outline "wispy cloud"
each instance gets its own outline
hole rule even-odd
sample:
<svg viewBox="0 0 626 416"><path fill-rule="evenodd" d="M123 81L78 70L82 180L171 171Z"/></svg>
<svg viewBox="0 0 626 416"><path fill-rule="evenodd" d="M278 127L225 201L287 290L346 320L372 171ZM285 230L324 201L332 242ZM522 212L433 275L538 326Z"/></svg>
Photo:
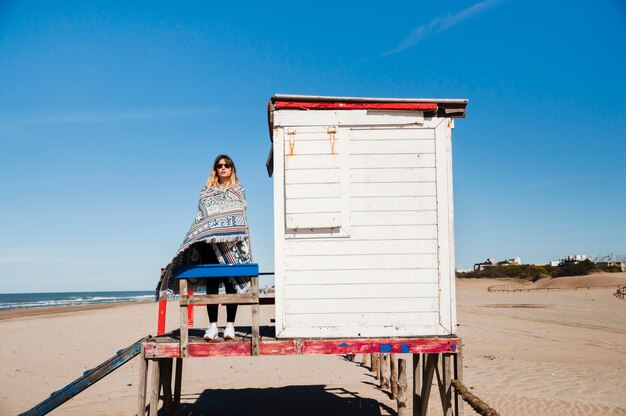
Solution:
<svg viewBox="0 0 626 416"><path fill-rule="evenodd" d="M484 0L465 9L455 14L450 14L443 17L438 17L426 24L423 24L415 28L395 47L379 55L382 57L393 55L412 47L422 40L430 36L441 33L464 21L474 17L483 12L492 8L505 0Z"/></svg>
<svg viewBox="0 0 626 416"><path fill-rule="evenodd" d="M136 109L101 111L78 111L37 115L26 117L15 117L0 119L0 132L12 132L21 130L25 128L87 124L121 123L143 121L169 119L202 115L206 115L217 111L211 108L166 108L164 109Z"/></svg>

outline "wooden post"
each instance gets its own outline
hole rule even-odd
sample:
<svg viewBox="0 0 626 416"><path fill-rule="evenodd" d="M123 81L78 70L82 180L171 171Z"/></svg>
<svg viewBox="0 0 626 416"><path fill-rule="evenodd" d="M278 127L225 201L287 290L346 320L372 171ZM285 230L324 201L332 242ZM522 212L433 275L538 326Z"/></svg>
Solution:
<svg viewBox="0 0 626 416"><path fill-rule="evenodd" d="M160 383L162 387L162 396L164 413L167 415L172 415L173 413L172 379L172 369L173 359L167 358L159 360L160 374Z"/></svg>
<svg viewBox="0 0 626 416"><path fill-rule="evenodd" d="M439 354L435 353L431 353L427 354L424 354L424 362L421 394L420 403L419 413L415 413L416 409L414 409L414 415L425 416L428 408L428 406L433 378L434 373L438 363Z"/></svg>
<svg viewBox="0 0 626 416"><path fill-rule="evenodd" d="M188 309L186 305L181 305L180 308L180 358L188 358ZM187 279L179 279L179 290L181 299L187 297L188 297L187 286Z"/></svg>
<svg viewBox="0 0 626 416"><path fill-rule="evenodd" d="M150 369L151 373L150 380L150 397L149 412L149 416L158 416L158 407L160 388L160 378L159 363L160 359L151 359L150 362Z"/></svg>
<svg viewBox="0 0 626 416"><path fill-rule="evenodd" d="M390 354L390 386L392 398L397 398L398 392L398 376L397 371L396 358L395 354Z"/></svg>
<svg viewBox="0 0 626 416"><path fill-rule="evenodd" d="M384 390L386 390L390 388L389 372L389 354L381 354L381 363L380 367L381 369L381 373L380 388Z"/></svg>
<svg viewBox="0 0 626 416"><path fill-rule="evenodd" d="M158 313L158 319L157 336L163 335L165 332L166 315L167 307L167 300L165 296L161 296L159 300Z"/></svg>
<svg viewBox="0 0 626 416"><path fill-rule="evenodd" d="M259 280L258 276L253 276L251 279L253 294L256 298L256 303L251 305L252 315L252 320L251 324L252 328L251 351L251 356L259 356L260 329L259 328L260 317L259 308Z"/></svg>
<svg viewBox="0 0 626 416"><path fill-rule="evenodd" d="M187 307L188 319L188 326L189 328L193 328L194 324L194 311L195 305L190 303ZM187 292L188 296L193 296L194 294L194 290L190 288L189 288Z"/></svg>
<svg viewBox="0 0 626 416"><path fill-rule="evenodd" d="M442 374L443 378L442 383L443 393L441 397L442 401L443 413L444 416L452 416L452 401L451 370L452 358L450 354L443 353L442 356Z"/></svg>
<svg viewBox="0 0 626 416"><path fill-rule="evenodd" d="M378 372L378 367L377 354L372 354L374 353L370 354L370 360L371 364L370 369L371 367L371 372L375 373L377 376Z"/></svg>
<svg viewBox="0 0 626 416"><path fill-rule="evenodd" d="M145 357L144 352L144 345L142 344L141 348L139 368L139 381L138 390L139 388L138 401L137 416L144 416L146 411L146 392L148 372L148 361Z"/></svg>
<svg viewBox="0 0 626 416"><path fill-rule="evenodd" d="M382 381L382 358L381 354L376 354L377 366L377 376L376 376L379 383Z"/></svg>
<svg viewBox="0 0 626 416"><path fill-rule="evenodd" d="M406 361L403 359L398 359L398 365L399 369L397 386L398 390L396 399L397 401L397 416L408 416L407 401L407 388L406 365Z"/></svg>
<svg viewBox="0 0 626 416"><path fill-rule="evenodd" d="M458 347L457 354L454 355L453 377L461 383L463 382L463 368L462 345L462 341L459 337L458 343ZM462 398L457 389L454 389L454 394L455 398L454 403L454 412L455 416L463 416L463 402Z"/></svg>
<svg viewBox="0 0 626 416"><path fill-rule="evenodd" d="M361 366L367 366L367 361L368 363L367 357L368 359L368 354L364 354L362 355Z"/></svg>
<svg viewBox="0 0 626 416"><path fill-rule="evenodd" d="M422 354L412 354L413 374L413 414L417 415L420 408L421 410L421 399L422 377L422 362L423 358Z"/></svg>
<svg viewBox="0 0 626 416"><path fill-rule="evenodd" d="M175 378L174 387L174 414L178 414L180 406L181 394L182 380L183 362L183 358L176 358Z"/></svg>

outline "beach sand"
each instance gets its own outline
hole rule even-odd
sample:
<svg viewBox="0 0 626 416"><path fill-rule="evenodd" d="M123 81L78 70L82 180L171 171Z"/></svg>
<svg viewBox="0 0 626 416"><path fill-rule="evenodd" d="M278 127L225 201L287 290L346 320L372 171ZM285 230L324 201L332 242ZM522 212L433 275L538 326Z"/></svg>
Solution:
<svg viewBox="0 0 626 416"><path fill-rule="evenodd" d="M464 365L464 383L478 396L503 415L626 415L626 301L613 296L616 288L573 289L589 285L589 278L576 281L561 277L550 284L569 290L543 290L527 292L487 292L489 286L507 284L512 282L457 279L458 333L463 339ZM185 360L182 402L185 415L215 414L280 415L294 414L395 415L396 403L376 387L376 380L368 369L339 356L283 356L279 357L232 357ZM82 374L142 337L156 332L157 303L126 304L37 309L0 312L0 355L0 415L15 415L32 407ZM133 415L136 410L139 359L135 359L53 411L51 415ZM178 326L177 302L168 302L168 330ZM603 284L626 284L626 272L603 277ZM439 400L433 387L430 416L442 414L437 407ZM243 325L249 321L249 310L241 306L237 321ZM272 306L262 306L262 325L273 316ZM206 325L206 312L197 308L197 326ZM476 414L465 405L465 415Z"/></svg>

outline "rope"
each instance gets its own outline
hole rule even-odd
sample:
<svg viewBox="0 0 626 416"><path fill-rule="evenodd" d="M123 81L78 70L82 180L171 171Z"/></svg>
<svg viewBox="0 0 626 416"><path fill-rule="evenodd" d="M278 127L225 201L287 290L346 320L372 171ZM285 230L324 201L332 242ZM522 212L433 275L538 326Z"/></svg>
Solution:
<svg viewBox="0 0 626 416"><path fill-rule="evenodd" d="M626 298L626 286L622 287L620 287L614 294L617 298L624 299Z"/></svg>
<svg viewBox="0 0 626 416"><path fill-rule="evenodd" d="M464 400L466 402L479 414L483 416L499 416L499 413L484 402L479 398L470 392L460 381L456 380L452 380L451 383Z"/></svg>

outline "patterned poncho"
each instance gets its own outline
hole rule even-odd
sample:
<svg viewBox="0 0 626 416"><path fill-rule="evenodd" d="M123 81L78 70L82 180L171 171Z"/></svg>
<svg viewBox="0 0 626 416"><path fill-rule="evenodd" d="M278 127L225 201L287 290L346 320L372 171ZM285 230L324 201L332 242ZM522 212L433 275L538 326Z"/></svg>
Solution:
<svg viewBox="0 0 626 416"><path fill-rule="evenodd" d="M176 292L178 289L171 278L173 269L181 265L198 264L200 257L194 247L195 243L206 243L210 244L220 264L248 263L252 261L246 215L245 189L239 185L231 189L205 188L201 191L196 216L179 249L178 253L162 274L158 289L160 293L169 288ZM239 294L250 290L250 281L246 278L229 278L229 283L235 286Z"/></svg>

